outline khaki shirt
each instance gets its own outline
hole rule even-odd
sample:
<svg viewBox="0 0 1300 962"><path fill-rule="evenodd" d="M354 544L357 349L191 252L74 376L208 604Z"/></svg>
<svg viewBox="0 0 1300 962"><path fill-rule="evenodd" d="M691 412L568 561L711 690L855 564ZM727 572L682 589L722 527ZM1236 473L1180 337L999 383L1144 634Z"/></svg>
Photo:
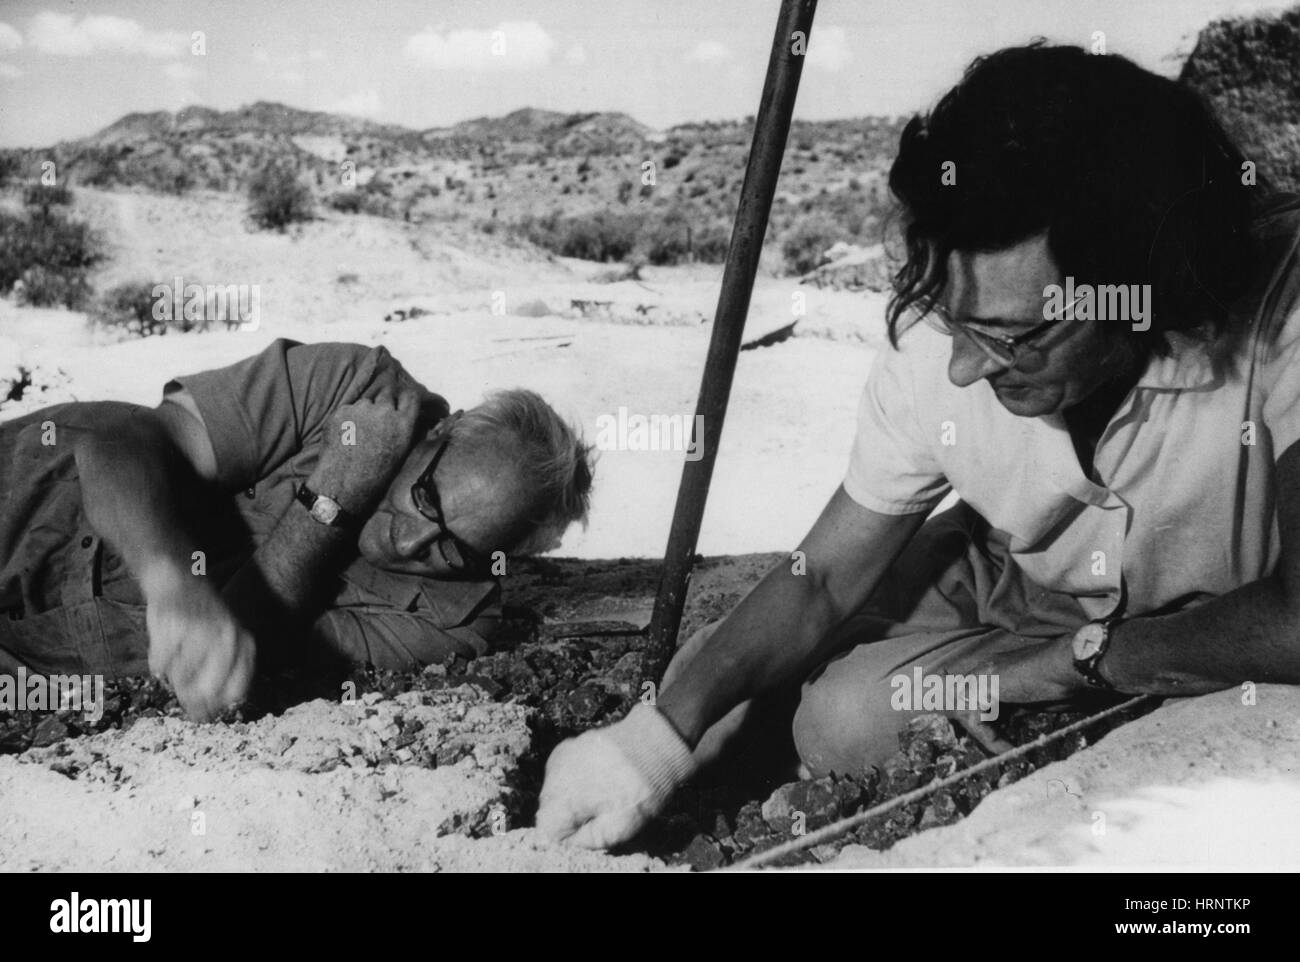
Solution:
<svg viewBox="0 0 1300 962"><path fill-rule="evenodd" d="M41 444L51 424L60 440L95 423L95 404L56 405L0 425L0 668L12 661L46 673L77 670L119 675L148 672L143 596L117 553L86 524L72 444ZM222 585L253 553L287 510L299 510L293 495L314 469L322 446L322 432L331 412L386 385L421 392L424 419L430 426L447 413L447 403L415 382L385 349L346 344L301 345L282 338L252 357L227 367L174 379L164 393L187 389L204 420L215 451L218 477L215 486L188 494L197 549L203 551L207 574ZM391 669L445 660L456 653L468 658L488 650L484 636L499 618L499 586L496 581L439 581L379 570L358 556L337 579L333 602L312 628L312 641L354 661Z"/></svg>
<svg viewBox="0 0 1300 962"><path fill-rule="evenodd" d="M900 339L900 349L880 351L861 399L857 432L844 485L849 496L868 509L891 515L928 511L952 490L1009 539L1012 561L1031 584L1075 596L1090 618L1149 613L1205 600L1268 575L1279 560L1274 465L1300 435L1300 213L1288 203L1262 222L1269 269L1236 309L1242 324L1237 335L1212 346L1171 334L1172 354L1153 358L1105 431L1095 451L1095 480L1084 475L1062 417L1021 418L1006 411L985 379L960 390L947 379L951 340L923 323L912 326Z"/></svg>

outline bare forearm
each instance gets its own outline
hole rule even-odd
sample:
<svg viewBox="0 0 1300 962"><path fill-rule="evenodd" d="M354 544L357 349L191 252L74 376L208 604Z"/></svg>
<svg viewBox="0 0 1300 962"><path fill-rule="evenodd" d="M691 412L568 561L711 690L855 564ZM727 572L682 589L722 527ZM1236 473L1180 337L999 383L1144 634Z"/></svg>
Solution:
<svg viewBox="0 0 1300 962"><path fill-rule="evenodd" d="M1111 646L1102 663L1103 674L1122 691L1172 695L1191 695L1220 690L1246 681L1293 684L1300 683L1300 612L1289 602L1280 578L1270 577L1246 585L1210 601L1178 613L1152 618L1137 618L1115 625Z"/></svg>
<svg viewBox="0 0 1300 962"><path fill-rule="evenodd" d="M777 687L794 678L815 658L823 639L841 618L807 576L791 574L790 563L785 561L767 575L716 630L703 649L658 700L658 706L687 742L694 745L708 728L735 705Z"/></svg>
<svg viewBox="0 0 1300 962"><path fill-rule="evenodd" d="M356 535L346 529L324 525L315 521L301 505L293 503L249 562L242 567L223 589L223 597L239 619L261 641L268 632L283 632L305 624L315 618L329 601L330 587L354 549Z"/></svg>

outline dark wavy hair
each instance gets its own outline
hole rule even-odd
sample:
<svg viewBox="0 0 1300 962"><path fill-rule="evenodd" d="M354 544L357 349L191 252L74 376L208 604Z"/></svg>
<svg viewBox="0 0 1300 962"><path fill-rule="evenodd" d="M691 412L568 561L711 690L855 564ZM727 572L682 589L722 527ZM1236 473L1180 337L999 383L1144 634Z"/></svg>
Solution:
<svg viewBox="0 0 1300 962"><path fill-rule="evenodd" d="M952 251L991 251L1006 248L1045 231L1055 262L1079 284L1151 284L1151 329L1130 333L1146 352L1166 353L1165 331L1178 330L1212 340L1229 326L1228 306L1252 280L1257 256L1251 223L1272 191L1257 172L1255 187L1243 184L1243 156L1204 100L1192 89L1152 73L1117 55L1089 54L1079 47L1047 45L1042 40L979 57L927 116L913 116L904 129L889 179L906 248L904 265L895 273L887 317L891 344L897 346L900 319L915 305L922 317L947 283L947 260ZM944 163L955 163L955 184L943 184Z"/></svg>

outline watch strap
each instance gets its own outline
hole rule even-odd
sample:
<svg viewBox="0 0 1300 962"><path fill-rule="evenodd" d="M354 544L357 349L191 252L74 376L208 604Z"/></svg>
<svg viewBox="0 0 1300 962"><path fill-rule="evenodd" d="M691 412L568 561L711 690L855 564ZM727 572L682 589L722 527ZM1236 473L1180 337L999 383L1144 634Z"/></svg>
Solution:
<svg viewBox="0 0 1300 962"><path fill-rule="evenodd" d="M1100 673L1099 666L1101 660L1109 650L1112 638L1111 626L1120 619L1112 618L1089 623L1100 626L1104 633L1102 641L1096 652L1084 659L1075 659L1073 663L1076 670L1084 679L1089 686L1101 690L1112 692L1118 690Z"/></svg>
<svg viewBox="0 0 1300 962"><path fill-rule="evenodd" d="M339 506L336 499L330 498L337 508L337 512L333 520L328 522L322 521L317 515L315 509L318 501L324 496L312 491L306 484L302 483L298 486L295 496L296 500L306 508L315 520L332 527L347 527L353 525L357 519L354 515Z"/></svg>

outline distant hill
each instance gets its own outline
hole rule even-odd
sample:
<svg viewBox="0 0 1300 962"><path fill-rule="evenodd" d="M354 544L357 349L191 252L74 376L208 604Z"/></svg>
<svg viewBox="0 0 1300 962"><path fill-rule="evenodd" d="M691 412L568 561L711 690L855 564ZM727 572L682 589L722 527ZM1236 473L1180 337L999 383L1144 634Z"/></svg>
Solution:
<svg viewBox="0 0 1300 962"><path fill-rule="evenodd" d="M1 152L23 179L38 177L43 161L54 159L63 183L180 193L194 189L245 192L254 174L272 165L288 166L310 187L319 205L343 212L363 212L421 222L467 221L487 232L513 231L556 253L601 260L640 259L662 264L687 259L719 261L725 252L751 140L753 119L683 124L659 132L622 113L567 113L529 108L434 129L420 130L260 101L228 112L193 106L177 112L132 113L88 137L37 150ZM796 121L792 126L766 242L792 271L807 271L837 241L869 246L879 243L889 201L886 179L903 118L865 118L820 122ZM1264 174L1283 187L1300 190L1300 7L1279 16L1215 21L1204 28L1180 78L1208 95Z"/></svg>
<svg viewBox="0 0 1300 962"><path fill-rule="evenodd" d="M1180 79L1204 93L1213 103L1251 160L1255 161L1259 170L1279 187L1300 192L1300 6L1281 14L1214 21L1201 31L1196 46L1183 67Z"/></svg>
<svg viewBox="0 0 1300 962"><path fill-rule="evenodd" d="M103 187L126 186L175 193L196 189L244 192L253 173L275 163L293 168L324 205L416 220L447 218L479 220L487 230L515 229L557 252L618 260L632 237L655 262L671 262L685 256L717 261L723 255L743 175L754 119L688 124L658 132L622 113L563 113L531 108L422 131L345 116L262 102L225 112L203 107L128 115L93 135L44 149L14 152L20 169L38 175L41 161L54 159L63 182ZM793 124L768 243L828 247L836 240L876 243L887 193L884 180L902 122L891 117Z"/></svg>

